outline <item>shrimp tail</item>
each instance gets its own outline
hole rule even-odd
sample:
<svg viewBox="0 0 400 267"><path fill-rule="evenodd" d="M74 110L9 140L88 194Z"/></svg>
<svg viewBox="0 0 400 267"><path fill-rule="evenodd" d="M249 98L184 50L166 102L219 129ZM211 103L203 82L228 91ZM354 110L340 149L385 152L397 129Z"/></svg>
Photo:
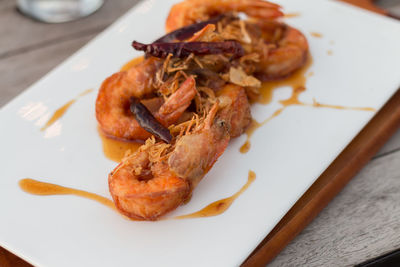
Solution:
<svg viewBox="0 0 400 267"><path fill-rule="evenodd" d="M169 125L173 123L178 120L183 113L189 106L197 93L195 80L191 75L181 84L180 88L171 95L160 108L156 116L160 122L161 122L165 125Z"/></svg>

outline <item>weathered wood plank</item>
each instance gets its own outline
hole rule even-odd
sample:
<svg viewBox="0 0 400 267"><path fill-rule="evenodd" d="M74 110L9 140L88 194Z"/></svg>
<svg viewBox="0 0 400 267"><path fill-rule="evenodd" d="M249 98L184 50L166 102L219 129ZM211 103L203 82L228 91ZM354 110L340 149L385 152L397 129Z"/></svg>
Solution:
<svg viewBox="0 0 400 267"><path fill-rule="evenodd" d="M48 46L39 49L14 56L6 59L0 60L0 107L5 104L24 90L29 86L67 58L73 53L93 38L97 34L90 34L85 36L58 44Z"/></svg>
<svg viewBox="0 0 400 267"><path fill-rule="evenodd" d="M269 266L349 266L383 254L400 246L400 151L371 161L317 217L299 236L294 239Z"/></svg>
<svg viewBox="0 0 400 267"><path fill-rule="evenodd" d="M377 158L397 151L400 150L400 130L396 132L391 138L376 155L374 158Z"/></svg>
<svg viewBox="0 0 400 267"><path fill-rule="evenodd" d="M16 6L15 1L5 0L0 0L0 12L5 9L10 7L14 7Z"/></svg>
<svg viewBox="0 0 400 267"><path fill-rule="evenodd" d="M117 1L106 1L103 7L98 11L92 15L73 22L57 24L48 24L35 21L22 15L16 10L15 5L4 4L4 8L0 8L0 25L9 25L0 28L0 36L5 36L8 38L0 38L0 59L12 56L16 54L45 46L48 43L61 42L72 38L82 32L99 32L118 18L137 3L140 0L121 0Z"/></svg>
<svg viewBox="0 0 400 267"><path fill-rule="evenodd" d="M374 3L379 6L383 8L389 8L399 5L399 1L397 0L375 0Z"/></svg>

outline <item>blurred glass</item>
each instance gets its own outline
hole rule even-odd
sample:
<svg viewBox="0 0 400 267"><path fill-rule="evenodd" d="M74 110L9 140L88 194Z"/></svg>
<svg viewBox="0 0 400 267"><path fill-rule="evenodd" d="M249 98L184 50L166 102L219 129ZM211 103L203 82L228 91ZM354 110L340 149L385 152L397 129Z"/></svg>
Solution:
<svg viewBox="0 0 400 267"><path fill-rule="evenodd" d="M51 23L57 23L70 21L78 19L86 16L91 14L101 7L104 2L103 0L17 0L17 4L20 11L24 14L41 21Z"/></svg>

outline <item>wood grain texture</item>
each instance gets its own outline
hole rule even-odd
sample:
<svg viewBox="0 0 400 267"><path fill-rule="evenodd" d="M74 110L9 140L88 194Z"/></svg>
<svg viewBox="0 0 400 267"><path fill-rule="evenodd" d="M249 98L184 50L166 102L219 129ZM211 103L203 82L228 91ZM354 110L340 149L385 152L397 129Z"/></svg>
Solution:
<svg viewBox="0 0 400 267"><path fill-rule="evenodd" d="M13 254L4 249L5 248L0 247L0 266L3 267L30 267L33 266Z"/></svg>
<svg viewBox="0 0 400 267"><path fill-rule="evenodd" d="M82 19L66 23L56 24L48 24L35 21L22 15L17 11L15 1L5 0L1 0L7 2L13 2L13 4L4 4L2 9L0 5L0 26L0 36L5 36L8 38L0 38L0 59L12 56L27 51L34 50L47 45L61 42L92 33L96 33L102 30L118 18L136 4L139 0L128 0L106 1L103 7L95 13Z"/></svg>
<svg viewBox="0 0 400 267"><path fill-rule="evenodd" d="M380 7L386 9L384 8L389 8L399 5L400 3L398 0L375 0L374 3L376 5Z"/></svg>
<svg viewBox="0 0 400 267"><path fill-rule="evenodd" d="M390 139L380 150L374 157L374 159L396 152L400 150L400 130L398 130Z"/></svg>
<svg viewBox="0 0 400 267"><path fill-rule="evenodd" d="M400 151L387 156L374 160L363 169L324 210L320 213L316 219L293 240L269 266L350 266L380 255L400 247Z"/></svg>
<svg viewBox="0 0 400 267"><path fill-rule="evenodd" d="M43 76L48 72L66 59L72 54L94 37L97 33L92 33L78 38L47 46L38 49L15 55L11 57L0 60L0 107L5 104L32 84Z"/></svg>
<svg viewBox="0 0 400 267"><path fill-rule="evenodd" d="M4 0L0 0L0 12L5 9L8 9L10 7L15 6L15 1Z"/></svg>

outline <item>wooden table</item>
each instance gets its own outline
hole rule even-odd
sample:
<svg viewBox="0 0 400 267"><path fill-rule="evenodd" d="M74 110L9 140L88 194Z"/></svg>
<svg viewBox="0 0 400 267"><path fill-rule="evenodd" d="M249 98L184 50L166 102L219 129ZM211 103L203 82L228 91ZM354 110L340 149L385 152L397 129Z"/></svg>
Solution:
<svg viewBox="0 0 400 267"><path fill-rule="evenodd" d="M391 139L371 161L319 215L308 227L285 248L275 260L269 266L338 266L351 265L382 254L400 247L400 130ZM14 1L0 1L0 106L2 106L72 54L109 25L135 4L137 0L106 1L105 5L95 14L86 18L73 22L61 24L45 24L34 21L19 14L16 10ZM0 266L31 266L0 247Z"/></svg>

